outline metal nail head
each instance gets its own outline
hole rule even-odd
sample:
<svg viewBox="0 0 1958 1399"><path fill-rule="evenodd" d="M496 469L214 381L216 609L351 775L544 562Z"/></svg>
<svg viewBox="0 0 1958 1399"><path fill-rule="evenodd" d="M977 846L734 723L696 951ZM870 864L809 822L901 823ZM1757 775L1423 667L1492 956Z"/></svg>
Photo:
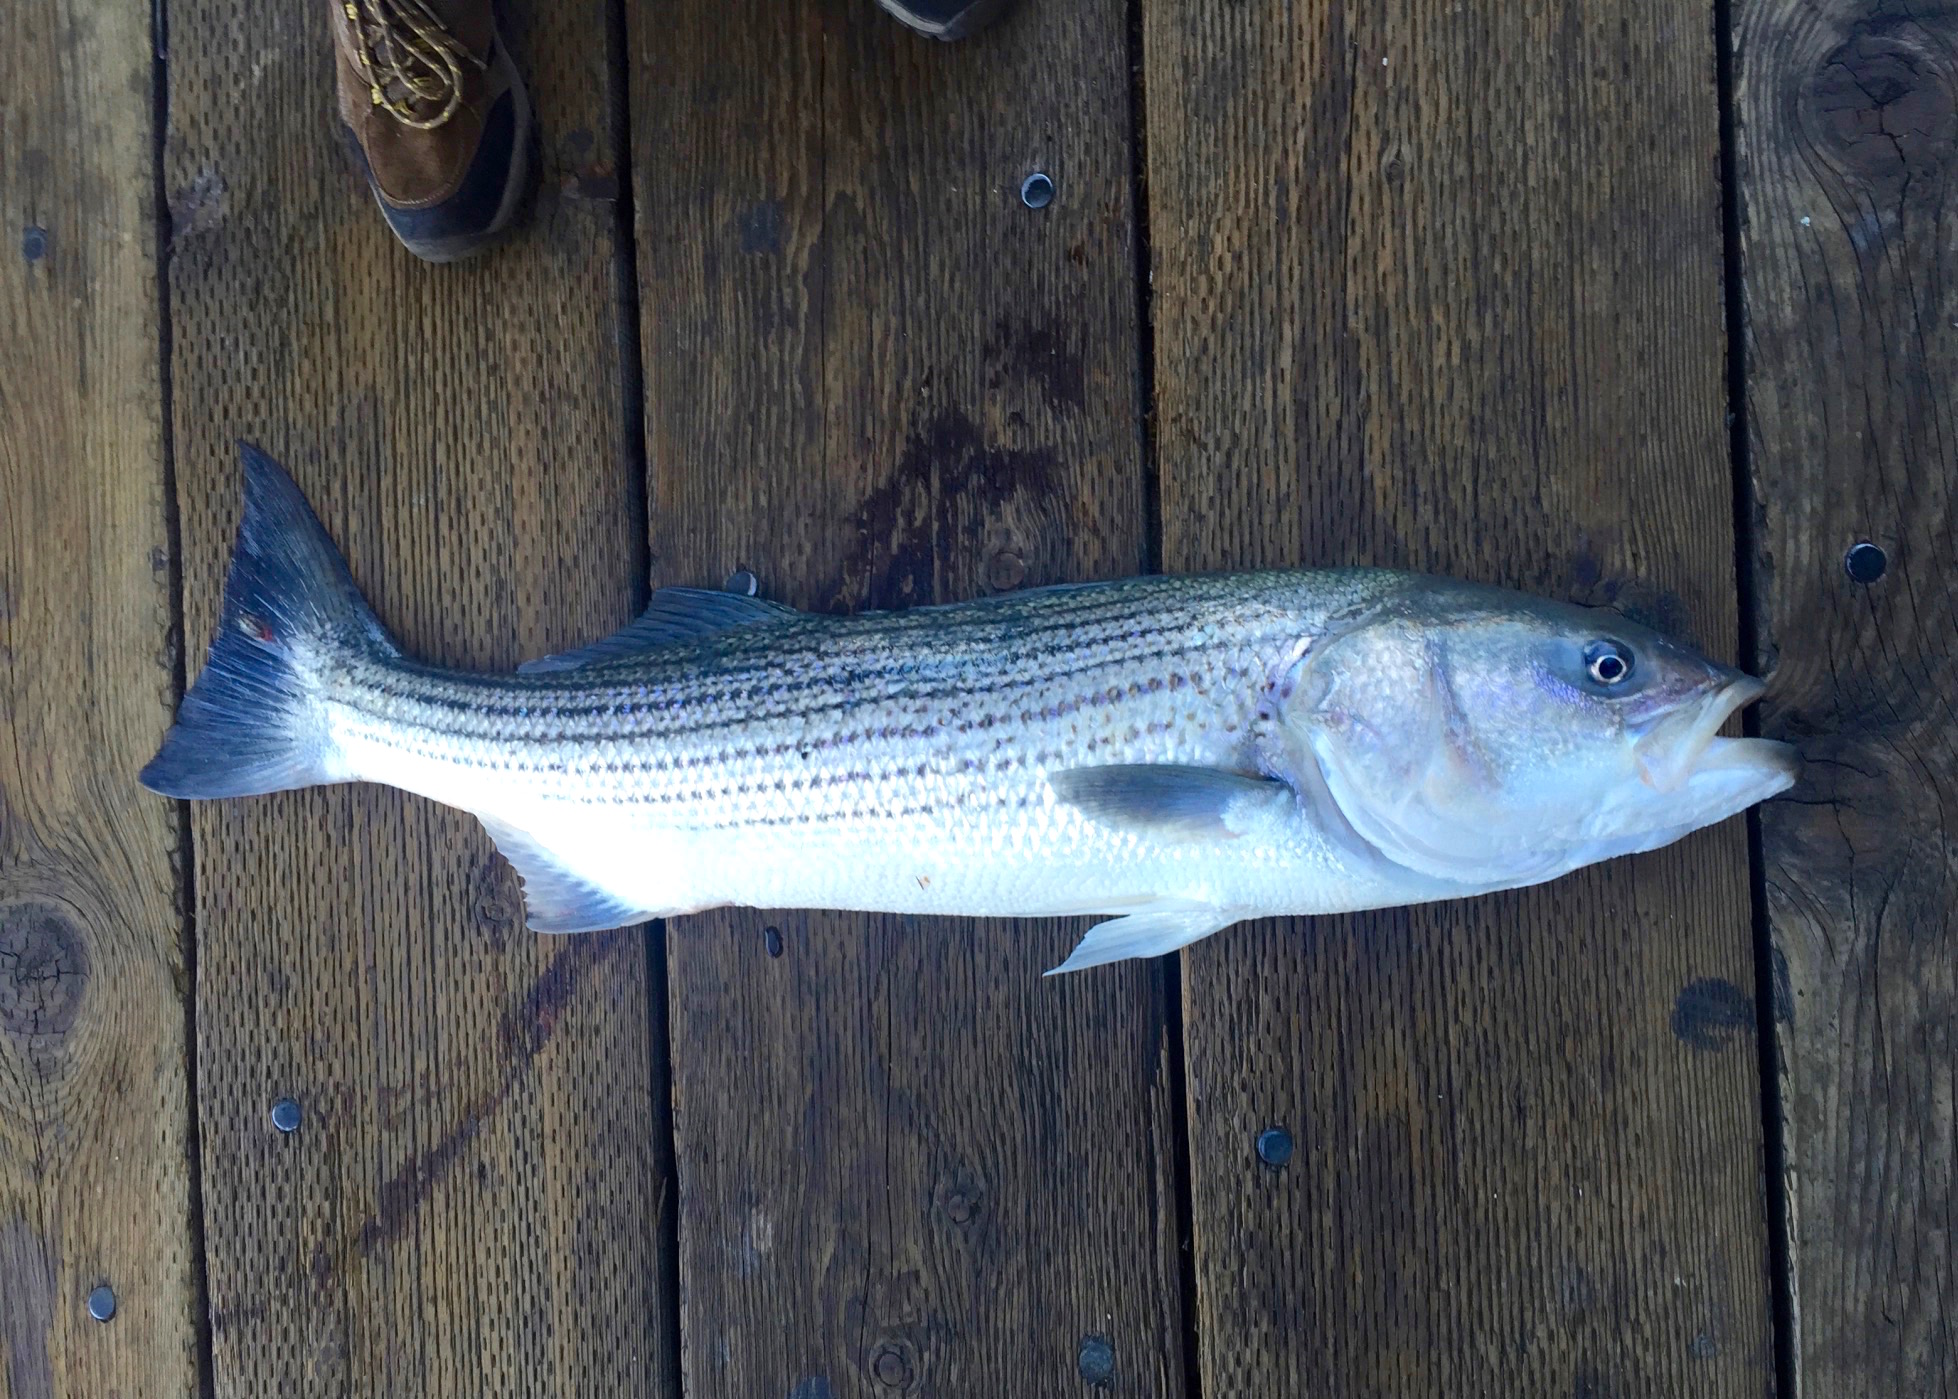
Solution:
<svg viewBox="0 0 1958 1399"><path fill-rule="evenodd" d="M1055 196L1055 186L1051 177L1044 172L1036 171L1026 176L1020 187L1020 195L1024 204L1031 209L1042 209L1051 204Z"/></svg>
<svg viewBox="0 0 1958 1399"><path fill-rule="evenodd" d="M1294 1142L1290 1133L1282 1127L1271 1127L1260 1133L1256 1141L1257 1154L1264 1163L1275 1168L1284 1166L1291 1158L1294 1152Z"/></svg>
<svg viewBox="0 0 1958 1399"><path fill-rule="evenodd" d="M296 1100L290 1097L282 1097L273 1104L271 1110L271 1120L277 1130L288 1134L297 1131L302 1121L302 1114L300 1106Z"/></svg>
<svg viewBox="0 0 1958 1399"><path fill-rule="evenodd" d="M1853 581L1865 585L1873 584L1884 576L1887 569L1887 555L1881 547L1868 541L1855 543L1847 552L1844 559L1845 570Z"/></svg>
<svg viewBox="0 0 1958 1399"><path fill-rule="evenodd" d="M90 1316L96 1321L106 1323L115 1316L117 1309L117 1298L112 1288L105 1283L93 1289L87 1299L87 1308Z"/></svg>

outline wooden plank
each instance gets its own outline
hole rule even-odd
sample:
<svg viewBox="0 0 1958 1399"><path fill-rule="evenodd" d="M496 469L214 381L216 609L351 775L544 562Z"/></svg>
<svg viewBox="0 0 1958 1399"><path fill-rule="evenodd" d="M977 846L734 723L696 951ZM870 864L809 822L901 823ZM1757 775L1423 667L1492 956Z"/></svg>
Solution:
<svg viewBox="0 0 1958 1399"><path fill-rule="evenodd" d="M1722 654L1737 633L1724 408L1714 55L1705 10L1681 3L1493 6L1398 0L1376 7L1151 4L1143 6L1165 567L1372 563L1436 569L1652 614ZM1583 873L1538 890L1426 910L1236 930L1191 949L1185 964L1200 1369L1206 1394L1759 1394L1771 1375L1745 835L1737 821L1660 854ZM1281 1169L1260 1162L1254 1142L1269 1127L1287 1130L1295 1152Z"/></svg>
<svg viewBox="0 0 1958 1399"><path fill-rule="evenodd" d="M868 4L839 0L742 15L698 1L635 17L633 111L655 580L719 585L735 568L754 569L768 595L818 610L904 605L1139 570L1145 551L1125 16L1120 3L1036 4L981 38L948 48L911 37ZM1126 1394L1182 1391L1164 992L1160 970L1134 966L1042 982L1084 927L736 911L675 921L669 946L686 1392L830 1399L888 1393L1074 1395L1101 1377ZM1030 171L1049 173L1058 198L1037 213L1017 193Z"/></svg>
<svg viewBox="0 0 1958 1399"><path fill-rule="evenodd" d="M216 1391L221 1394L604 1395L660 1392L671 1369L659 1266L664 1093L653 1060L643 934L544 939L523 930L516 881L470 818L383 790L361 787L195 807L200 1097ZM420 264L392 241L350 165L332 120L325 8L186 0L173 6L167 177L175 234L170 273L187 634L200 650L211 631L239 501L233 439L253 437L293 467L383 618L410 652L439 662L491 668L603 633L630 615L640 495L623 437L613 206L603 195L612 170L604 16L594 5L539 10L507 38L532 87L548 160L530 233L487 259L441 269ZM304 1125L289 1137L273 1129L267 1109L284 1095L299 1100Z"/></svg>
<svg viewBox="0 0 1958 1399"><path fill-rule="evenodd" d="M0 59L0 322L7 330L0 361L0 1393L19 1397L192 1393L197 1380L197 1252L192 1211L185 944L174 859L177 819L169 804L144 797L133 778L167 723L173 699L153 195L152 56L148 10L34 0L10 8ZM113 1291L116 1311L106 1326L90 1319L87 1298L100 1285Z"/></svg>
<svg viewBox="0 0 1958 1399"><path fill-rule="evenodd" d="M1796 1392L1819 1396L1936 1394L1958 1387L1952 1315L1958 1156L1953 1113L1958 987L1950 810L1958 805L1958 748L1949 706L1958 669L1950 588L1958 443L1951 386L1958 381L1957 14L1888 4L1749 0L1734 7L1736 105L1744 267L1748 446L1757 510L1752 563L1762 664L1775 667L1763 732L1802 740L1810 761L1805 785L1763 813L1762 836L1774 968L1793 1271ZM1849 549L1868 542L1883 550L1888 568L1878 582L1858 583L1844 567Z"/></svg>

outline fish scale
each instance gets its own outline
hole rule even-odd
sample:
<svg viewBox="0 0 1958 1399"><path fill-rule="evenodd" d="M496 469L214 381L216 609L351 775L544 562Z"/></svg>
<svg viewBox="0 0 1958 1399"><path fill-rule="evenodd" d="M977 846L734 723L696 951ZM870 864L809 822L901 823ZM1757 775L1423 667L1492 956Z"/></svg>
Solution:
<svg viewBox="0 0 1958 1399"><path fill-rule="evenodd" d="M1329 855L1308 825L1296 822L1289 862L1273 849L1232 851L1223 868L1158 848L1160 842L1090 822L1055 800L1046 774L1085 763L1253 766L1250 734L1273 667L1302 634L1366 589L1331 589L1295 573L1078 586L901 613L802 618L727 631L567 673L483 678L373 661L347 666L325 691L326 726L348 777L384 780L516 829L581 832L555 841L561 864L592 884L620 888L644 914L671 914L751 895L784 906L868 907L900 912L1069 913L1159 900L1163 870L1182 869L1176 895L1208 904L1269 897L1288 870L1324 869ZM1374 574L1357 580L1378 593L1393 581Z"/></svg>
<svg viewBox="0 0 1958 1399"><path fill-rule="evenodd" d="M1232 600L1217 580L1178 580L1153 590L1175 595L1171 624L1138 631L1132 601L1113 587L1096 600L1069 598L1065 611L1075 625L1017 637L1020 621L1059 609L1025 598L931 610L952 630L982 630L992 649L955 668L946 664L936 633L915 614L808 620L791 636L717 638L594 669L576 684L537 685L422 672L408 691L386 666L352 668L328 693L335 736L382 762L388 750L447 756L460 766L526 773L541 781L540 796L606 792L610 800L666 804L707 803L745 789L728 778L748 766L763 767L770 797L851 789L874 777L927 766L944 776L980 765L975 753L1037 745L1045 761L1109 745L1131 762L1171 751L1180 737L1243 725L1258 688L1247 683L1257 652L1282 652L1298 624L1259 607L1234 638L1248 662L1220 652L1216 614ZM767 677L806 658L823 663L825 681L788 698L767 688ZM1165 638L1201 629L1204 646L1169 647ZM920 684L915 677L929 664L938 683ZM689 771L709 780L693 786L675 780ZM1081 733L1082 714L1097 718L1089 734ZM1122 628L1097 624L1112 611Z"/></svg>
<svg viewBox="0 0 1958 1399"><path fill-rule="evenodd" d="M245 449L246 502L213 649L144 783L165 794L213 800L343 780L382 782L475 813L524 880L528 925L541 931L580 932L724 904L983 916L1114 915L1084 938L1066 969L1170 950L1248 916L1373 908L1507 888L1680 835L1793 780L1778 746L1712 736L1751 681L1618 620L1609 625L1649 657L1638 684L1611 696L1581 671L1599 623L1581 610L1466 583L1367 569L1152 578L1074 585L903 612L821 617L730 594L666 588L618 635L501 676L449 671L407 659L384 633L297 488L275 463ZM1693 801L1651 801L1637 788L1696 782L1713 771Z"/></svg>

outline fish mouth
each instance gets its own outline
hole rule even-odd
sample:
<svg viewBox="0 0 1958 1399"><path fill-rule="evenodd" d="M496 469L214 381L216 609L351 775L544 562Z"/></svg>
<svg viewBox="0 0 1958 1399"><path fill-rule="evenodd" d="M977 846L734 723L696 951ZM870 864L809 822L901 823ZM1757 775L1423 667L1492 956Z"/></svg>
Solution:
<svg viewBox="0 0 1958 1399"><path fill-rule="evenodd" d="M1715 673L1719 682L1696 707L1688 707L1662 720L1637 742L1637 757L1640 780L1659 793L1675 793L1689 785L1732 789L1731 798L1751 793L1744 806L1786 789L1798 778L1802 766L1797 750L1788 744L1767 739L1724 737L1717 733L1730 717L1761 697L1767 687L1761 679L1722 668Z"/></svg>

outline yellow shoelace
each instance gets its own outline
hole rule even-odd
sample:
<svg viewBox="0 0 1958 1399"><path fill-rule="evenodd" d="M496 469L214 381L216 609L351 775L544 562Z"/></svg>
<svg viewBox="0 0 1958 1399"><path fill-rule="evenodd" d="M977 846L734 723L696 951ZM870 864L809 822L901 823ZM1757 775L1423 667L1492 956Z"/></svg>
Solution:
<svg viewBox="0 0 1958 1399"><path fill-rule="evenodd" d="M424 0L344 0L343 10L350 23L373 102L407 127L424 130L438 128L450 119L462 102L465 61L481 68L488 66L450 33ZM417 109L438 106L435 116L423 117Z"/></svg>

